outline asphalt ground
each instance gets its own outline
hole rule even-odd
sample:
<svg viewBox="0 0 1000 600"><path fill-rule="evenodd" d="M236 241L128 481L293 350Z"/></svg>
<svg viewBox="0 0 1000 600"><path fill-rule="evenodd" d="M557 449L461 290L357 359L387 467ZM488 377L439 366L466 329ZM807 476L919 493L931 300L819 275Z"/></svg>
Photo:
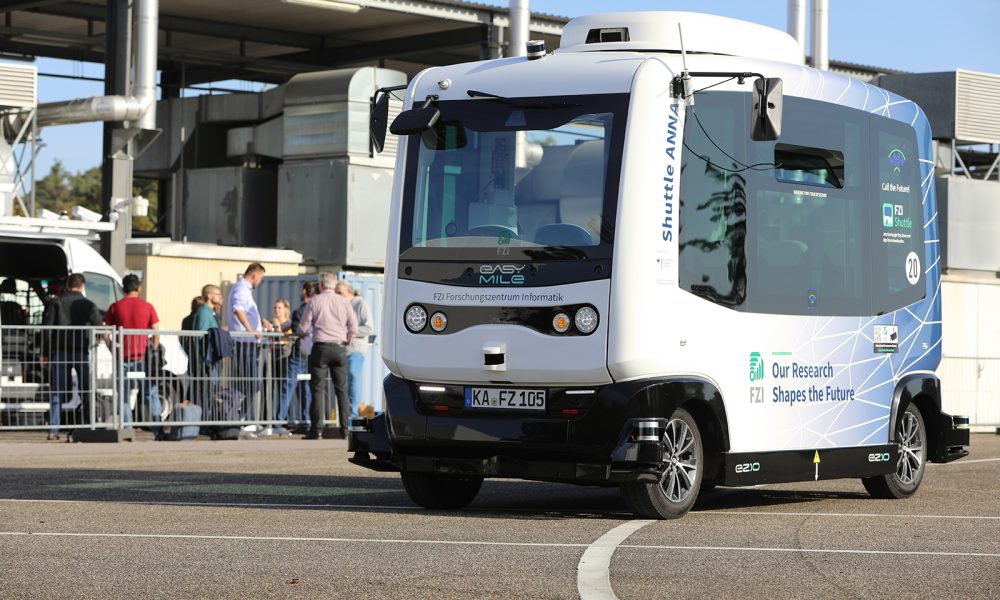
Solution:
<svg viewBox="0 0 1000 600"><path fill-rule="evenodd" d="M872 500L856 479L715 490L701 499L693 512L678 521L634 521L614 489L503 480L489 480L468 510L436 513L413 506L395 474L374 473L347 463L345 441L245 440L230 442L139 442L117 445L43 443L39 433L4 433L0 435L0 598L570 598L604 589L622 598L887 598L1000 598L1000 435L973 435L970 457L947 465L930 465L918 494L904 501Z"/></svg>

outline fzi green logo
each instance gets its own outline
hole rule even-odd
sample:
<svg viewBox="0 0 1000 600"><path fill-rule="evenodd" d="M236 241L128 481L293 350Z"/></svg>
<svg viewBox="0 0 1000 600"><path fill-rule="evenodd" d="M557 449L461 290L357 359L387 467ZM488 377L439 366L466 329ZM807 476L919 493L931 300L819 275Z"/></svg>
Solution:
<svg viewBox="0 0 1000 600"><path fill-rule="evenodd" d="M751 352L750 355L749 367L750 381L753 382L762 380L764 378L765 368L764 362L759 352Z"/></svg>
<svg viewBox="0 0 1000 600"><path fill-rule="evenodd" d="M889 228L893 227L894 219L894 205L891 203L882 203L882 215L883 227Z"/></svg>

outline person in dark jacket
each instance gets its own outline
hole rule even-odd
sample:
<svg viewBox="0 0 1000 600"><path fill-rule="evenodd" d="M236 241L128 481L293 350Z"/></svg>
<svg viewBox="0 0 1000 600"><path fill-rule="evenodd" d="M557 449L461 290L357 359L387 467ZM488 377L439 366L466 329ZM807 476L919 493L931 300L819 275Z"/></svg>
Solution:
<svg viewBox="0 0 1000 600"><path fill-rule="evenodd" d="M50 400L50 428L48 439L58 439L62 405L69 402L72 396L72 373L76 372L77 384L81 402L74 415L76 424L90 424L90 402L87 396L90 386L90 360L91 344L95 341L92 332L82 328L88 326L99 326L103 323L100 311L94 303L85 297L85 279L82 274L74 273L67 278L65 292L46 306L42 324L46 326L75 327L79 329L57 329L49 332L47 350L49 365L51 395ZM70 430L67 439L73 434Z"/></svg>

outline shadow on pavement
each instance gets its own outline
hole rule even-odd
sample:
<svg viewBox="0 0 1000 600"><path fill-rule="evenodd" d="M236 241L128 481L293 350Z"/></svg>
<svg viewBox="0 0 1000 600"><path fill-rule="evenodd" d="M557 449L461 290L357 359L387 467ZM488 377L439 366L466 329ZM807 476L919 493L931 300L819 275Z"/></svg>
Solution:
<svg viewBox="0 0 1000 600"><path fill-rule="evenodd" d="M107 469L0 468L0 499L150 504L155 505L229 505L244 508L277 510L286 509L344 510L409 513L421 510L410 501L398 478L359 476L156 471ZM453 512L427 511L437 515L476 513L483 518L552 519L632 519L615 488L507 480L487 480L475 502L466 509ZM722 510L808 503L822 500L867 498L865 493L774 490L763 488L720 488L703 494L693 510Z"/></svg>

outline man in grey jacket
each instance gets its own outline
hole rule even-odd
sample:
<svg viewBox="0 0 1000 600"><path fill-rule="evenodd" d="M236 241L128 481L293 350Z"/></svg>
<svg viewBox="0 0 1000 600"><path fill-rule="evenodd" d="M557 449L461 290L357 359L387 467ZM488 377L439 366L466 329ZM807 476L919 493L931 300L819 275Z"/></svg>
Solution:
<svg viewBox="0 0 1000 600"><path fill-rule="evenodd" d="M359 416L359 407L361 400L361 385L363 377L364 362L370 348L370 337L373 333L372 311L369 305L360 295L355 293L351 285L347 281L341 280L337 284L335 289L336 293L350 300L357 318L358 332L351 342L348 349L348 394L350 401L351 416Z"/></svg>

